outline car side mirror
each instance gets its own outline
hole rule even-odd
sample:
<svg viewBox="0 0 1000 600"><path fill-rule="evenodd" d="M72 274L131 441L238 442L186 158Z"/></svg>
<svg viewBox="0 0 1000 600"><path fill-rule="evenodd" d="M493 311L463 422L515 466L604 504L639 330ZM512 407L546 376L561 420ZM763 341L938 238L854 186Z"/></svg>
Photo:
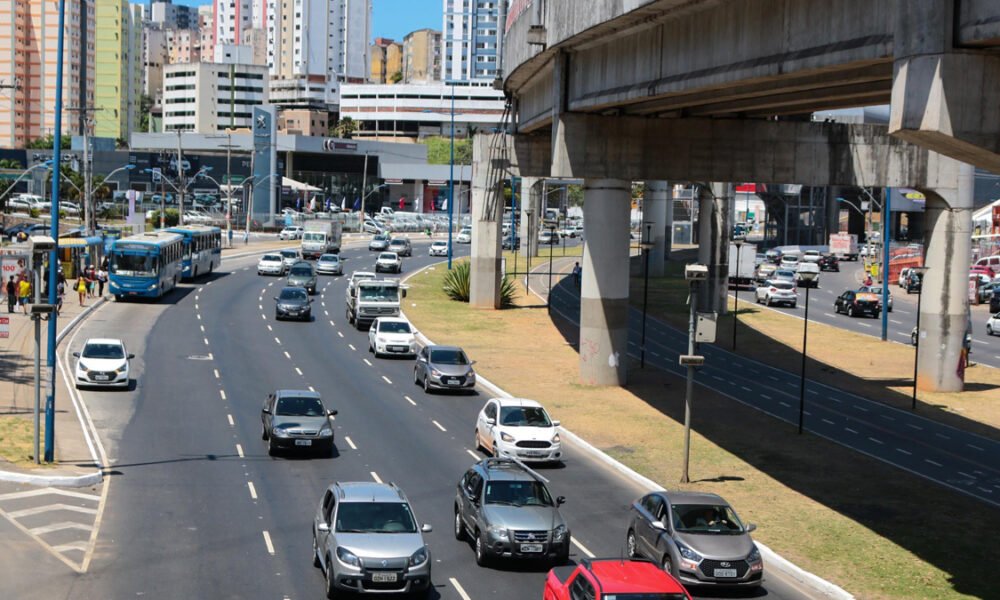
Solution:
<svg viewBox="0 0 1000 600"><path fill-rule="evenodd" d="M421 527L421 532L424 533L429 533L433 531L432 525L428 524L423 524Z"/></svg>
<svg viewBox="0 0 1000 600"><path fill-rule="evenodd" d="M271 410L268 408L264 408L261 410L262 414L271 414Z"/></svg>
<svg viewBox="0 0 1000 600"><path fill-rule="evenodd" d="M77 358L79 358L81 356L80 352L73 352L72 355Z"/></svg>
<svg viewBox="0 0 1000 600"><path fill-rule="evenodd" d="M317 530L320 532L329 532L330 528L329 524L325 523L326 522L322 522L317 525Z"/></svg>
<svg viewBox="0 0 1000 600"><path fill-rule="evenodd" d="M407 292L404 288L404 290L402 290L402 296L404 299L407 295Z"/></svg>
<svg viewBox="0 0 1000 600"><path fill-rule="evenodd" d="M477 364L477 361L474 360L469 363L471 367L472 366L474 365Z"/></svg>
<svg viewBox="0 0 1000 600"><path fill-rule="evenodd" d="M567 501L566 500L565 496L558 496L556 499L556 503L557 505L561 505L565 503Z"/></svg>
<svg viewBox="0 0 1000 600"><path fill-rule="evenodd" d="M754 532L757 528L756 524L750 523L749 523L746 528L747 533Z"/></svg>
<svg viewBox="0 0 1000 600"><path fill-rule="evenodd" d="M127 358L130 359L130 360L135 358L135 355L130 353L130 354L127 355Z"/></svg>
<svg viewBox="0 0 1000 600"><path fill-rule="evenodd" d="M273 300L278 301L278 297L273 297Z"/></svg>
<svg viewBox="0 0 1000 600"><path fill-rule="evenodd" d="M335 416L338 414L338 410L333 409L328 411L328 416Z"/></svg>
<svg viewBox="0 0 1000 600"><path fill-rule="evenodd" d="M426 362L426 359L423 357L418 355L417 362L422 362L420 363Z"/></svg>
<svg viewBox="0 0 1000 600"><path fill-rule="evenodd" d="M666 529L665 525L660 521L659 520L655 520L651 522L651 526L655 529L663 531L667 530Z"/></svg>
<svg viewBox="0 0 1000 600"><path fill-rule="evenodd" d="M557 420L553 420L552 423L553 427L558 427L561 425L561 421Z"/></svg>
<svg viewBox="0 0 1000 600"><path fill-rule="evenodd" d="M487 424L491 426L493 426L496 424L496 420L493 418L487 418L486 421Z"/></svg>

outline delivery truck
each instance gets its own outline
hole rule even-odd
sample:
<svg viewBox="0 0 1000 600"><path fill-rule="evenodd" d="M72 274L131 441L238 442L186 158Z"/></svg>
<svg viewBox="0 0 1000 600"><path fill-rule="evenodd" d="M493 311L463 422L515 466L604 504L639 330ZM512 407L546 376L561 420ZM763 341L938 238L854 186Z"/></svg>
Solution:
<svg viewBox="0 0 1000 600"><path fill-rule="evenodd" d="M747 287L752 285L755 276L756 264L757 248L755 244L743 243L739 245L731 243L729 247L728 262L728 279L730 287Z"/></svg>
<svg viewBox="0 0 1000 600"><path fill-rule="evenodd" d="M858 239L856 234L840 233L830 234L829 243L829 252L840 260L844 260L857 261L859 256Z"/></svg>
<svg viewBox="0 0 1000 600"><path fill-rule="evenodd" d="M326 253L339 253L341 245L341 222L325 219L313 219L305 221L301 241L301 255L307 259L315 259Z"/></svg>

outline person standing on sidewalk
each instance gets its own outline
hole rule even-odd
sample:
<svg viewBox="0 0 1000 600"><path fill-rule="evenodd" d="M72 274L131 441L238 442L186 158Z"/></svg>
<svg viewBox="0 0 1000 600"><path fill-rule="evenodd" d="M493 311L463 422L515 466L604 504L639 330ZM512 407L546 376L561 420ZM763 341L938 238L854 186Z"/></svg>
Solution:
<svg viewBox="0 0 1000 600"><path fill-rule="evenodd" d="M30 301L31 291L31 284L26 278L21 280L18 286L18 295L24 314L28 314L28 305Z"/></svg>
<svg viewBox="0 0 1000 600"><path fill-rule="evenodd" d="M8 309L8 313L13 313L17 300L17 285L14 280L14 276L12 274L6 284L5 289Z"/></svg>
<svg viewBox="0 0 1000 600"><path fill-rule="evenodd" d="M75 288L78 293L80 305L81 307L85 306L85 301L87 293L87 285L85 277L83 274L80 274L76 283Z"/></svg>
<svg viewBox="0 0 1000 600"><path fill-rule="evenodd" d="M102 269L97 272L98 298L102 298L104 295L104 288L106 281L107 283L108 276L107 272Z"/></svg>

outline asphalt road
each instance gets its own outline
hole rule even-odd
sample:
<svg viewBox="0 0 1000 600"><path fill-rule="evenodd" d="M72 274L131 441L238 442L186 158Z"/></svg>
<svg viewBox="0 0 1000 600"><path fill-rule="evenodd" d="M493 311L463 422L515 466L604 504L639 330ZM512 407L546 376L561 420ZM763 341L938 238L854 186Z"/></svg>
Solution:
<svg viewBox="0 0 1000 600"><path fill-rule="evenodd" d="M513 564L488 570L476 567L471 547L452 538L452 504L458 479L479 456L473 450L474 419L487 396L426 395L412 383L412 360L375 360L367 351L367 335L346 325L343 304L345 278L322 278L312 323L274 322L272 296L283 280L256 276L253 259L227 261L211 281L176 291L159 304L112 304L98 313L101 320L85 324L77 343L89 335L122 336L137 354L138 389L121 394L85 392L115 468L90 572L76 579L65 597L320 598L324 582L311 560L311 521L322 491L335 480L379 480L396 482L408 494L418 520L432 525L435 532L426 535L434 559L434 584L440 598L517 599L540 597L547 566ZM554 494L568 497L563 509L574 538L573 559L589 554L619 556L623 546L628 504L642 492L634 483L565 443L565 466L544 470ZM269 457L260 435L259 411L265 395L274 388L312 388L322 393L329 407L337 409L334 457ZM809 597L779 573L771 572L760 595L778 599ZM370 268L375 257L362 249L346 248L347 271ZM403 260L406 273L429 263L425 242L414 243L415 257ZM147 338L131 339L155 321Z"/></svg>
<svg viewBox="0 0 1000 600"><path fill-rule="evenodd" d="M856 290L862 285L863 277L862 262L840 262L840 272L822 272L820 278L820 286L810 290L810 321L823 323L867 335L881 338L882 320L869 317L849 317L845 314L837 314L834 308L834 300L846 290ZM887 331L888 340L909 345L912 330L916 323L918 294L908 294L892 281L889 290L893 299L893 310L888 313ZM984 327L989 316L988 304L972 306L973 340L971 359L974 363L1000 368L1000 336L989 336ZM771 309L800 317L804 317L805 290L800 287L798 304L795 309L776 305ZM741 289L739 293L740 302L754 303L754 290Z"/></svg>
<svg viewBox="0 0 1000 600"><path fill-rule="evenodd" d="M803 422L805 430L995 506L1000 506L1000 443L927 419L908 411L901 410L807 379L805 388ZM697 351L705 357L705 366L698 369L695 382L787 422L797 424L799 419L801 379L797 371L778 369L708 344ZM650 317L647 322L647 363L684 377L687 369L679 365L679 356L687 353L687 332L682 332ZM552 307L571 322L579 323L579 296L568 280L553 288ZM642 312L632 308L629 317L629 352L638 357L641 339Z"/></svg>

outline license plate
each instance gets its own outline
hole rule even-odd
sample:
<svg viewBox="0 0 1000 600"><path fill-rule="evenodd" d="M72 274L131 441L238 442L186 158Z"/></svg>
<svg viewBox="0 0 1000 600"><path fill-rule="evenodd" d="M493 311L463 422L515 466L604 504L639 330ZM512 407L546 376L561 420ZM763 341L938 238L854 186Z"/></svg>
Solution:
<svg viewBox="0 0 1000 600"><path fill-rule="evenodd" d="M520 551L523 553L539 553L543 551L543 544L522 544L520 547Z"/></svg>
<svg viewBox="0 0 1000 600"><path fill-rule="evenodd" d="M109 376L105 375L97 375L94 377L95 381L109 381Z"/></svg>
<svg viewBox="0 0 1000 600"><path fill-rule="evenodd" d="M450 385L458 385L460 384L460 380L456 378L450 378L446 380L446 383Z"/></svg>
<svg viewBox="0 0 1000 600"><path fill-rule="evenodd" d="M733 578L737 577L737 569L714 569L714 577L719 578Z"/></svg>
<svg viewBox="0 0 1000 600"><path fill-rule="evenodd" d="M298 446L311 446L312 444L312 440L304 439L299 439L295 440L295 445Z"/></svg>
<svg viewBox="0 0 1000 600"><path fill-rule="evenodd" d="M377 572L372 574L372 581L380 583L395 582L397 581L397 573L383 573Z"/></svg>
<svg viewBox="0 0 1000 600"><path fill-rule="evenodd" d="M531 451L527 452L523 452L524 456L529 457L541 457L545 456L546 453L538 451Z"/></svg>

